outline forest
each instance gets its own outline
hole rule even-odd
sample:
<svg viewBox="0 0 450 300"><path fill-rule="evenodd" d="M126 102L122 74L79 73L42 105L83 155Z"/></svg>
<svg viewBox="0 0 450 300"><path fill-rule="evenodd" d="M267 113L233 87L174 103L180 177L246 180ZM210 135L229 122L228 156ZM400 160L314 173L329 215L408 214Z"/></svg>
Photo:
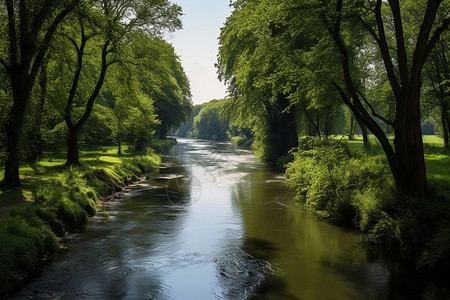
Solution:
<svg viewBox="0 0 450 300"><path fill-rule="evenodd" d="M11 245L0 250L1 289L14 289L15 282L36 266L44 255L57 250L57 238L82 226L95 214L99 197L113 192L126 182L136 181L141 174L155 171L160 161L157 151L169 148L176 141L165 138L170 135L220 141L231 141L241 147L250 148L265 163L283 171L298 200L316 215L330 222L359 229L363 244L389 250L405 257L419 268L450 271L450 154L449 150L450 106L450 0L328 0L240 0L230 1L232 12L221 29L216 67L219 79L228 87L228 97L193 106L188 78L172 45L165 40L165 35L181 28L182 7L166 0L40 1L4 0L0 10L0 140L1 201L0 244Z"/></svg>

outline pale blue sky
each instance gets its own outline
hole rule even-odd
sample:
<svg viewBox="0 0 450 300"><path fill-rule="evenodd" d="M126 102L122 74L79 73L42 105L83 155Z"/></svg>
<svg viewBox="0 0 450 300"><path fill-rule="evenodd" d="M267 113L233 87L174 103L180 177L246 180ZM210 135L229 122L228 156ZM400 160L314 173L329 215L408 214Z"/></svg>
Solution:
<svg viewBox="0 0 450 300"><path fill-rule="evenodd" d="M226 87L217 78L217 73L214 65L217 61L218 43L217 39L220 33L220 29L228 16L231 12L229 5L230 0L171 0L183 8L183 29L174 33L172 38L167 39L174 46L176 53L180 56L183 67L190 81L194 104L198 104L209 101L213 99L218 99L226 97Z"/></svg>

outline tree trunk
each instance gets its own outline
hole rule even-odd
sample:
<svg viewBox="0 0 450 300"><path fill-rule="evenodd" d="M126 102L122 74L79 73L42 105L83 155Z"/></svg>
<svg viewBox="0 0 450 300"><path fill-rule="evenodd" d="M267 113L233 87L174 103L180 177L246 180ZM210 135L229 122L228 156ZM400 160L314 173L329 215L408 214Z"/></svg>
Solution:
<svg viewBox="0 0 450 300"><path fill-rule="evenodd" d="M120 137L118 137L118 155L121 155L122 153L122 149L121 151L122 146L121 148L122 142Z"/></svg>
<svg viewBox="0 0 450 300"><path fill-rule="evenodd" d="M367 126L357 118L355 118L361 130L363 138L363 144L365 148L367 148L369 144L367 128Z"/></svg>
<svg viewBox="0 0 450 300"><path fill-rule="evenodd" d="M31 88L26 78L26 75L21 74L20 70L16 73L11 75L11 81L13 96L13 104L10 110L5 128L6 130L6 147L7 155L5 167L4 179L2 183L2 187L7 187L20 186L21 184L19 175L20 153L20 142L23 132L23 123L31 92Z"/></svg>
<svg viewBox="0 0 450 300"><path fill-rule="evenodd" d="M289 153L292 148L298 147L298 139L295 118L295 106L289 106L289 100L283 95L278 95L278 102L267 106L268 112L268 123L269 125L267 129L267 149L266 160L270 162L274 162L279 158Z"/></svg>
<svg viewBox="0 0 450 300"><path fill-rule="evenodd" d="M26 159L28 161L35 161L42 155L43 139L42 141L41 126L44 108L47 97L47 59L42 66L40 72L39 85L41 90L40 93L40 98L38 103L36 107L36 110L33 125L30 131L28 140L29 148Z"/></svg>
<svg viewBox="0 0 450 300"><path fill-rule="evenodd" d="M74 127L69 127L69 134L67 142L67 157L66 166L77 165L81 165L79 160L79 156L78 141L79 130Z"/></svg>
<svg viewBox="0 0 450 300"><path fill-rule="evenodd" d="M298 146L298 137L297 130L296 121L295 114L296 116L295 110L295 106L292 106L286 117L288 129L289 137L289 147L290 149L299 147Z"/></svg>
<svg viewBox="0 0 450 300"><path fill-rule="evenodd" d="M420 116L420 97L421 81L419 77L412 77L411 83L406 91L403 91L403 96L400 104L397 108L396 120L394 128L395 134L394 142L396 155L401 169L400 176L400 188L405 194L422 197L425 196L428 188L426 178L426 168L424 155Z"/></svg>
<svg viewBox="0 0 450 300"><path fill-rule="evenodd" d="M317 124L315 123L308 110L304 103L302 103L305 114L308 119L309 123L309 126L308 130L309 136L318 136L320 140L321 138L321 136L319 127L319 121L317 117ZM314 134L312 133L311 126L314 128ZM318 117L318 114L317 115Z"/></svg>
<svg viewBox="0 0 450 300"><path fill-rule="evenodd" d="M350 117L350 123L349 132L348 136L349 140L354 140L354 127L355 129L354 123L354 119L355 119L353 114L351 114Z"/></svg>
<svg viewBox="0 0 450 300"><path fill-rule="evenodd" d="M444 100L442 101L441 99L441 120L443 131L443 135L445 148L449 149L449 131L450 119L448 115L448 103Z"/></svg>
<svg viewBox="0 0 450 300"><path fill-rule="evenodd" d="M83 55L85 46L89 38L84 34L84 30L82 30L81 46L77 50L78 54L77 65L77 70L75 71L71 89L67 100L65 114L65 120L69 133L66 166L75 165L80 165L78 154L78 136L92 112L95 100L97 97L103 84L106 74L107 69L109 65L106 60L108 53L108 48L111 42L110 40L105 41L102 48L102 61L101 70L94 89L86 103L85 111L79 120L74 124L71 117L72 106L78 85L82 67Z"/></svg>

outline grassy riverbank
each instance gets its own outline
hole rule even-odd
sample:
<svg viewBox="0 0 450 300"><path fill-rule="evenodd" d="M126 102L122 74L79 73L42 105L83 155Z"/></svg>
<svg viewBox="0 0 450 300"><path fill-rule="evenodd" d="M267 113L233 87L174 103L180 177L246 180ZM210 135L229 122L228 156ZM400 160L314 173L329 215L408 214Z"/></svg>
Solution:
<svg viewBox="0 0 450 300"><path fill-rule="evenodd" d="M39 267L44 258L50 256L59 249L59 239L67 233L80 231L87 221L89 217L95 215L96 211L100 204L99 199L120 190L124 186L136 180L143 174L155 172L160 162L160 157L153 152L146 155L136 155L129 152L118 156L116 147L104 147L80 152L82 166L64 167L64 154L45 153L42 159L30 164L24 164L20 169L21 173L22 187L0 191L0 297L15 288L18 283ZM157 142L162 151L174 144L175 140Z"/></svg>
<svg viewBox="0 0 450 300"><path fill-rule="evenodd" d="M349 141L304 139L298 152L294 153L294 161L288 164L286 172L289 181L296 190L298 199L304 202L309 209L321 217L335 223L349 224L361 230L363 243L399 250L403 256L415 262L418 267L426 267L444 269L450 267L450 198L450 175L448 171L450 164L450 152L443 148L442 141L435 137L424 137L427 170L430 192L427 199L414 199L396 192L393 180L383 152L375 141L371 141L369 149L363 149L362 140Z"/></svg>

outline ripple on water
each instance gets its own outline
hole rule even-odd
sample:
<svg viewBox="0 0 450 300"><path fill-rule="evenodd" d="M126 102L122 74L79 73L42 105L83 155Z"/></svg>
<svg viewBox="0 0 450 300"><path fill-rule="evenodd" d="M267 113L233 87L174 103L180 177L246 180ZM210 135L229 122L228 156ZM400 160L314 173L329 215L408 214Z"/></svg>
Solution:
<svg viewBox="0 0 450 300"><path fill-rule="evenodd" d="M228 252L215 261L217 265L217 271L222 289L222 294L225 299L248 299L249 297L256 296L259 289L263 286L268 275L274 275L275 272L267 261L260 259L254 257L239 248L234 251Z"/></svg>

